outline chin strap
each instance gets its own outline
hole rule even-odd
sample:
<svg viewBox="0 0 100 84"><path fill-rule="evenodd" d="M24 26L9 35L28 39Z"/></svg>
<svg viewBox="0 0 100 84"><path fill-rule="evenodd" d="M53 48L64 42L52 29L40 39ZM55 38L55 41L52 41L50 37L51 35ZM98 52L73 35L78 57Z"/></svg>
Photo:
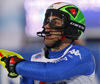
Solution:
<svg viewBox="0 0 100 84"><path fill-rule="evenodd" d="M62 36L60 40L63 41L64 41L66 37L64 36Z"/></svg>

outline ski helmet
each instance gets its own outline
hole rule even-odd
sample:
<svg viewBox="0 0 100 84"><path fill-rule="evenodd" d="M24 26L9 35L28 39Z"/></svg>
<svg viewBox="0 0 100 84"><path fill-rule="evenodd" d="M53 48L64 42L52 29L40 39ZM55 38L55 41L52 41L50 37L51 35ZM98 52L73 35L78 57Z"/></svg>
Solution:
<svg viewBox="0 0 100 84"><path fill-rule="evenodd" d="M85 30L85 18L83 14L79 8L72 4L64 2L59 2L55 3L49 6L46 11L45 16L44 22L43 24L43 28L44 28L42 32L37 32L37 35L41 37L46 37L44 36L45 34L52 35L49 33L53 31L46 32L44 27L45 27L46 24L49 23L49 25L51 28L58 29L63 29L63 31L61 31L61 36L64 36L69 39L75 40L79 39L77 38L82 35ZM54 24L54 21L56 20L49 20L48 22L48 17L49 17L51 16L56 16L62 19L62 25L58 26Z"/></svg>

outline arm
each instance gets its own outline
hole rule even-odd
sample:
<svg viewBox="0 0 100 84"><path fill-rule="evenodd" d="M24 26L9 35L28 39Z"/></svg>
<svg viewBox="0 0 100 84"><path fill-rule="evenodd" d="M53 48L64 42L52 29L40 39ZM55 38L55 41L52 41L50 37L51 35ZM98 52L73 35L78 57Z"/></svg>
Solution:
<svg viewBox="0 0 100 84"><path fill-rule="evenodd" d="M94 69L94 63L90 55L91 54L86 54L85 59L84 57L82 61L79 57L73 56L75 58L68 58L68 60L62 60L56 63L52 63L50 62L46 63L42 62L36 62L24 61L17 64L16 69L17 73L26 77L33 78L31 79L37 80L49 82L56 81L69 78L77 75L89 75L93 73Z"/></svg>
<svg viewBox="0 0 100 84"><path fill-rule="evenodd" d="M87 51L85 52L83 52L82 57L82 59L79 58L79 56L76 56L71 54L69 55L72 55L73 58L70 58L67 53L67 55L66 55L61 59L55 63L47 62L48 63L40 62L35 62L27 61L23 59L21 59L14 57L6 58L6 66L8 71L11 72L21 75L25 77L30 78L36 80L44 81L49 82L56 81L64 79L67 79L74 76L79 75L89 75L93 73L94 69L94 61L90 53L87 53ZM65 58L66 56L67 60L65 60Z"/></svg>

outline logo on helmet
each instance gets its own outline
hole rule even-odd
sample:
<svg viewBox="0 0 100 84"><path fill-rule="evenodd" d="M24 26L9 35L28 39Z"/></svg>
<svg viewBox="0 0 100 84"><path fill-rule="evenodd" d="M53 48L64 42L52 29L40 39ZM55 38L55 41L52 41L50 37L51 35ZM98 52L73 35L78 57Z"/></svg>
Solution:
<svg viewBox="0 0 100 84"><path fill-rule="evenodd" d="M78 9L73 7L66 8L66 10L75 18L78 12Z"/></svg>
<svg viewBox="0 0 100 84"><path fill-rule="evenodd" d="M79 28L80 29L84 30L86 28L84 26L80 25L79 24L74 22L70 22L70 25L72 25Z"/></svg>
<svg viewBox="0 0 100 84"><path fill-rule="evenodd" d="M56 4L61 4L63 2L56 2L58 3L53 3Z"/></svg>
<svg viewBox="0 0 100 84"><path fill-rule="evenodd" d="M61 6L59 5L63 2L58 2L53 4L48 8L52 8L50 9L54 8L55 9L56 8L57 9Z"/></svg>

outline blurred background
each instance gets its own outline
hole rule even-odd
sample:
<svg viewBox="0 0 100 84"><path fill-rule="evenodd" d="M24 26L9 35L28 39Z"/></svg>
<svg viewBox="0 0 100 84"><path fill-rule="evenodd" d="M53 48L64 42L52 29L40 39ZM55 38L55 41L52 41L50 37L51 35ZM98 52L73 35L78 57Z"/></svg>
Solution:
<svg viewBox="0 0 100 84"><path fill-rule="evenodd" d="M100 0L0 0L0 49L4 49L13 51L18 53L22 55L24 58L29 60L32 55L33 54L34 54L41 51L41 48L44 47L43 38L37 37L36 32L42 30L42 27L44 16L45 11L48 6L53 3L59 1L64 1L75 4L77 7L81 9L86 19L86 30L84 34L81 39L82 39L85 44L91 51L95 57L97 66L96 67L96 80L100 82L100 44ZM19 84L19 77L15 79L11 79L7 77L7 72L0 64L0 84Z"/></svg>

